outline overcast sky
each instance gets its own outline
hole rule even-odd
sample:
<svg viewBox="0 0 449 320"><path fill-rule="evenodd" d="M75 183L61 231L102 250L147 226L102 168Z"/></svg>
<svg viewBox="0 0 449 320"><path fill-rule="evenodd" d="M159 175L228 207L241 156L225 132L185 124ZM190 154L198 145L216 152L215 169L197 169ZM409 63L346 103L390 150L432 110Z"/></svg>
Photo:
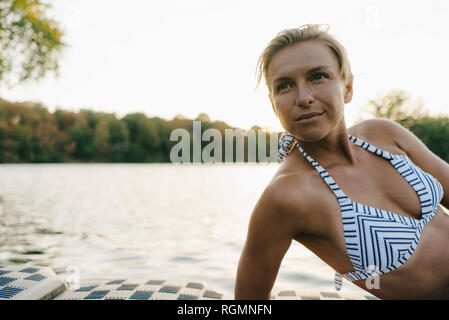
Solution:
<svg viewBox="0 0 449 320"><path fill-rule="evenodd" d="M256 80L255 73L257 59L267 43L282 29L296 27L306 23L325 23L330 25L330 30L346 47L355 77L353 101L346 106L346 121L349 126L358 115L358 110L371 99L392 90L405 90L411 94L413 100L421 98L431 112L449 114L449 104L447 99L449 67L448 56L449 0L409 1L326 1L278 0L274 1L212 0L177 0L155 1L133 0L47 0L53 7L52 15L60 21L66 31L67 47L60 65L60 78L48 77L37 84L22 85L9 90L1 88L0 96L13 101L37 101L47 105L52 112L56 106L76 111L83 108L116 113L119 117L131 112L140 112L169 119L179 113L192 118L205 111L212 119L223 120L232 125L247 129L256 124L282 130L271 108L264 85L255 91Z"/></svg>

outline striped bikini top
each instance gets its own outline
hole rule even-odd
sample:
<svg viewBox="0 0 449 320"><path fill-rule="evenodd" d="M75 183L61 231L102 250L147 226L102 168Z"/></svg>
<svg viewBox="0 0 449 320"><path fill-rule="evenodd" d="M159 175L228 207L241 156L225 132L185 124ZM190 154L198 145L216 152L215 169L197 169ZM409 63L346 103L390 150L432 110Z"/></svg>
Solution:
<svg viewBox="0 0 449 320"><path fill-rule="evenodd" d="M402 155L395 155L377 148L349 134L350 141L371 152L388 160L401 175L414 189L419 197L422 216L420 220L402 216L390 211L375 208L352 201L340 188L325 169L301 148L295 139L291 134L284 132L280 138L279 158L281 162L296 146L303 155L317 171L338 199L341 211L346 248L355 271L341 275L336 272L335 281L337 291L341 288L342 277L350 281L360 280L377 275L381 275L398 268L408 260L417 246L424 226L435 216L440 202L443 196L443 190L441 184L431 175L425 172L415 165L409 157Z"/></svg>

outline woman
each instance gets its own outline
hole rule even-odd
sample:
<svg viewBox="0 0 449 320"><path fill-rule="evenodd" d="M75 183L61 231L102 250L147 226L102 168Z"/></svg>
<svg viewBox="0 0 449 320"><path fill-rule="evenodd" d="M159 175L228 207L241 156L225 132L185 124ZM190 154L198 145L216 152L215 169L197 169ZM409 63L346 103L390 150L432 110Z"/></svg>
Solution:
<svg viewBox="0 0 449 320"><path fill-rule="evenodd" d="M296 240L312 251L337 272L337 283L343 277L381 299L394 299L449 298L449 217L442 209L440 204L449 209L449 165L427 149L417 137L393 121L377 119L368 120L346 129L343 106L351 101L353 92L351 71L345 50L337 40L317 25L307 25L300 28L281 31L269 44L259 59L259 72L265 78L274 112L286 131L281 138L280 156L283 162L256 204L250 220L246 242L240 258L235 287L235 299L268 299L282 260L292 241ZM377 285L373 285L372 277L377 277Z"/></svg>

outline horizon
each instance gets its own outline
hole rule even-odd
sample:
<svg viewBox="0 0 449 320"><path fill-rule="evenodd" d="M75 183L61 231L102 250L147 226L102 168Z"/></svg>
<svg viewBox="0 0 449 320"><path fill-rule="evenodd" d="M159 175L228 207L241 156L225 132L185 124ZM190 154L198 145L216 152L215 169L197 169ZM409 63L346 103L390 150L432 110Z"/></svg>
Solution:
<svg viewBox="0 0 449 320"><path fill-rule="evenodd" d="M221 122L229 126L237 129L241 129L245 131L253 130L256 127L262 130L262 131L266 131L270 127L263 127L256 124L247 129L234 126L226 121L221 119L211 119L207 113L201 112L196 117L190 118L180 113L170 118L161 117L157 115L150 115L144 112L138 111L124 114L119 116L114 112L103 111L90 108L81 108L76 110L68 108L61 108L57 107L51 110L48 106L39 101L12 101L4 99L0 97L0 102L4 101L7 103L16 104L20 104L25 106L30 105L39 105L44 108L48 110L50 113L54 114L55 111L60 110L64 112L71 112L78 113L82 111L91 111L95 113L104 113L114 115L118 120L122 120L124 118L128 115L135 114L142 114L150 119L155 118L159 118L167 122L176 120L180 119L194 121L210 122L211 123L217 122ZM204 116L208 117L205 121Z"/></svg>

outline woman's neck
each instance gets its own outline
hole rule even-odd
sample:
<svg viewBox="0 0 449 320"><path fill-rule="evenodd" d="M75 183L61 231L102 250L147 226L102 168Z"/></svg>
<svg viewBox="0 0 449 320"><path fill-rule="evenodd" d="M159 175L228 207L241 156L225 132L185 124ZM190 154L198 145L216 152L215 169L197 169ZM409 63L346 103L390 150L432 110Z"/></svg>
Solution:
<svg viewBox="0 0 449 320"><path fill-rule="evenodd" d="M336 166L351 166L356 163L356 159L352 142L348 138L349 134L345 126L344 128L335 132L331 133L319 141L311 142L297 141L303 150L309 154L312 158L326 168L330 168Z"/></svg>

